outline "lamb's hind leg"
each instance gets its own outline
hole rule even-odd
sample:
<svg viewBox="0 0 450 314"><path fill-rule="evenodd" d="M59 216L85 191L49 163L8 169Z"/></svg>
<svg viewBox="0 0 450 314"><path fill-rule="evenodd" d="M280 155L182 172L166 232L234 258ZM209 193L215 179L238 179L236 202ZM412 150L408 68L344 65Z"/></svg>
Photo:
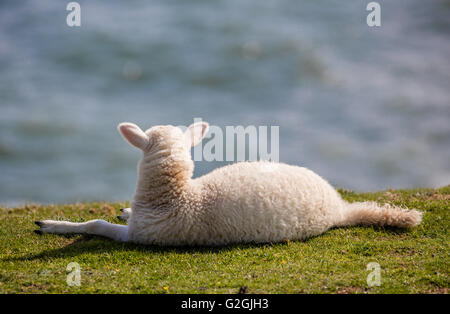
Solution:
<svg viewBox="0 0 450 314"><path fill-rule="evenodd" d="M60 234L87 234L98 235L113 239L117 241L128 242L128 226L125 225L113 224L103 220L93 220L81 223L76 223L65 221L46 220L42 221L38 221L34 222L41 228L34 231L39 234L45 233Z"/></svg>

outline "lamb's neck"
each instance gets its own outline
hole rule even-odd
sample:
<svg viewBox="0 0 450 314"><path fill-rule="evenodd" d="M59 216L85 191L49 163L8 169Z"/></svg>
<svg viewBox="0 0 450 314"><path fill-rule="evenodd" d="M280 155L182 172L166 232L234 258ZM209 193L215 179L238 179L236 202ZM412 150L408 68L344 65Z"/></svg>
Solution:
<svg viewBox="0 0 450 314"><path fill-rule="evenodd" d="M174 208L182 206L185 203L189 202L188 198L193 192L191 176L183 167L170 167L166 168L156 167L147 167L147 168L140 166L136 190L133 203L133 207L160 209Z"/></svg>

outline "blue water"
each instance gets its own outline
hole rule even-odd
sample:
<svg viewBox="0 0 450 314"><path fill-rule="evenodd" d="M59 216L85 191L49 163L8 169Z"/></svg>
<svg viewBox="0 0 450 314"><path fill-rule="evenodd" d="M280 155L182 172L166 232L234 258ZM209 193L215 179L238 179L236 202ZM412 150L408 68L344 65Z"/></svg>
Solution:
<svg viewBox="0 0 450 314"><path fill-rule="evenodd" d="M215 125L280 125L280 161L310 167L336 186L360 191L392 188L439 187L450 183L450 8L449 1L429 0L380 1L382 24L380 28L369 28L366 23L368 1L228 0L80 1L82 26L71 28L66 25L66 2L42 0L38 1L2 0L0 4L0 203L12 205L27 202L68 202L97 200L120 201L130 199L135 189L136 165L140 153L124 142L116 130L118 122L132 121L146 128L159 124L189 125L196 116ZM195 175L199 176L223 164L219 162L197 162Z"/></svg>

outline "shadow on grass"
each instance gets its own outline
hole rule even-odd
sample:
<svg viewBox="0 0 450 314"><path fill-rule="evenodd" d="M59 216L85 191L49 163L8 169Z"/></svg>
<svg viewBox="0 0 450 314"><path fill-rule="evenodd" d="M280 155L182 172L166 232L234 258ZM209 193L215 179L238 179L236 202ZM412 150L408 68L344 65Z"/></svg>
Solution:
<svg viewBox="0 0 450 314"><path fill-rule="evenodd" d="M367 230L371 230L377 232L382 232L386 234L387 235L396 236L394 235L406 234L412 231L414 229L412 228L402 228L390 226L377 226L373 225L369 226L355 225L356 226L337 227L333 227L328 230L325 234L331 231L336 230L358 230L362 231Z"/></svg>
<svg viewBox="0 0 450 314"><path fill-rule="evenodd" d="M169 246L165 247L161 246L118 242L98 236L88 235L66 235L65 238L77 238L71 243L61 248L46 250L40 253L17 257L4 258L3 261L24 261L43 260L55 258L63 258L74 257L85 253L96 255L104 253L117 252L140 252L152 254L167 253L198 253L202 254L207 253L218 253L230 251L238 249L269 247L276 245L286 245L286 242L276 243L256 243L234 244L223 246ZM407 233L409 229L401 229L393 227L381 227L372 226L368 227L355 227L365 229L369 228L376 232L382 231L389 236L394 236ZM321 234L319 236L307 239L300 242L307 242L313 239L320 238ZM331 228L326 234L342 228Z"/></svg>
<svg viewBox="0 0 450 314"><path fill-rule="evenodd" d="M32 254L18 257L11 257L3 259L3 261L27 261L74 257L83 254L91 254L96 255L104 253L119 252L140 252L152 254L167 253L217 253L229 251L236 249L243 249L255 247L262 247L276 245L268 243L262 244L258 243L238 244L232 244L225 246L174 246L166 247L160 246L118 242L98 236L86 235L67 235L66 238L80 237L69 244L63 247L55 249L50 249L36 254Z"/></svg>

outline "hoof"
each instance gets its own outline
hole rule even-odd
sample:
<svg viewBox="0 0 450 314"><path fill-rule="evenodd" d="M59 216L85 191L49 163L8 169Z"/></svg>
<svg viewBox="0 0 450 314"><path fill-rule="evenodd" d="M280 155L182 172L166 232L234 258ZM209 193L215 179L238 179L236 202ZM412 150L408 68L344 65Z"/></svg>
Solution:
<svg viewBox="0 0 450 314"><path fill-rule="evenodd" d="M121 216L117 216L117 217L120 221L122 219Z"/></svg>
<svg viewBox="0 0 450 314"><path fill-rule="evenodd" d="M42 222L38 221L33 222L40 227L42 226Z"/></svg>
<svg viewBox="0 0 450 314"><path fill-rule="evenodd" d="M34 233L39 234L37 235L42 235L44 233L40 230L34 230Z"/></svg>

